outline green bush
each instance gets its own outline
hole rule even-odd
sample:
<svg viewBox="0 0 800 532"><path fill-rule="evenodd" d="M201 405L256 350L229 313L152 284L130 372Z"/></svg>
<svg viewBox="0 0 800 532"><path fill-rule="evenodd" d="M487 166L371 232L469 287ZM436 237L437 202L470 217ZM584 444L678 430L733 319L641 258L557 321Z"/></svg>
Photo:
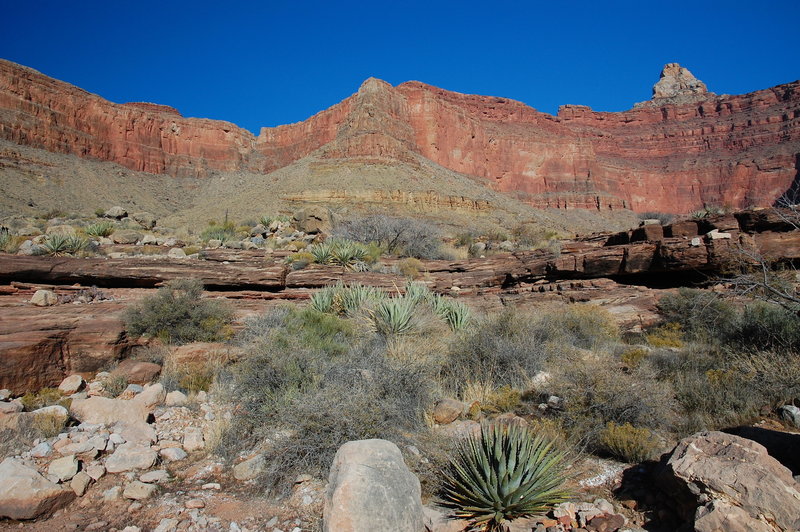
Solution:
<svg viewBox="0 0 800 532"><path fill-rule="evenodd" d="M36 392L29 392L24 395L20 399L26 411L33 411L48 406L62 404L64 398L58 389L45 387Z"/></svg>
<svg viewBox="0 0 800 532"><path fill-rule="evenodd" d="M158 337L170 343L180 344L198 341L215 341L225 338L229 333L229 327L233 316L229 308L220 302L202 299L203 284L196 280L169 281L154 295L147 297L127 310L125 314L126 328L131 335L138 336L145 334Z"/></svg>
<svg viewBox="0 0 800 532"><path fill-rule="evenodd" d="M800 316L774 304L759 301L755 301L745 306L738 321L738 328L730 340L742 346L755 346L761 349L790 349L794 351L800 349Z"/></svg>
<svg viewBox="0 0 800 532"><path fill-rule="evenodd" d="M233 240L236 236L236 227L234 223L230 221L227 221L220 225L213 221L202 231L200 238L201 240L206 243L211 240L218 240L223 243L229 240Z"/></svg>
<svg viewBox="0 0 800 532"><path fill-rule="evenodd" d="M566 455L554 447L553 443L531 433L527 428L516 425L498 425L491 426L483 425L480 437L471 436L458 446L449 471L445 473L441 505L452 510L452 516L468 520L472 528L482 527L486 531L503 530L507 521L549 511L554 505L568 500L569 494L565 488L564 464Z"/></svg>

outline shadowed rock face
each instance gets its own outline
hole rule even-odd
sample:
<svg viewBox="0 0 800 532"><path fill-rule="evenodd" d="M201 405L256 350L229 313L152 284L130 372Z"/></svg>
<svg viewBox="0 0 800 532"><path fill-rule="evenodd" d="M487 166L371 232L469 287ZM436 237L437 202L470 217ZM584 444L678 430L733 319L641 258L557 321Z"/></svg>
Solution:
<svg viewBox="0 0 800 532"><path fill-rule="evenodd" d="M510 99L454 93L413 81L395 87L371 77L356 94L300 123L262 129L258 136L227 122L182 117L170 107L142 103L118 105L14 63L0 60L0 137L17 143L119 163L131 169L183 177L205 177L214 171L273 172L309 155L318 159L419 164L421 156L451 170L479 178L488 187L515 196L536 207L607 209L629 208L638 211L686 212L710 204L740 207L770 204L793 184L800 145L800 81L740 96L716 96L680 64L667 64L650 102L626 112L600 113L583 106L562 106L556 118Z"/></svg>

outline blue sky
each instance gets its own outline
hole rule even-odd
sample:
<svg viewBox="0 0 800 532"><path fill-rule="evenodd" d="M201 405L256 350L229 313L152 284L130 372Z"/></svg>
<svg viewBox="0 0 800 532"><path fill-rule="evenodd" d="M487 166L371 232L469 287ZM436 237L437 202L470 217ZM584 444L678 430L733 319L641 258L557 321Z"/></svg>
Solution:
<svg viewBox="0 0 800 532"><path fill-rule="evenodd" d="M301 121L353 94L364 79L374 76L395 84L414 79L454 91L514 98L545 112L555 113L560 104L583 104L602 111L623 110L648 97L664 63L680 62L717 93L738 94L800 79L800 46L797 39L800 2L683 1L669 2L539 1L517 2L446 2L409 0L405 2L304 1L224 2L183 1L95 2L5 2L0 19L0 57L29 66L116 102L148 101L175 106L183 115L228 120L257 133L260 127Z"/></svg>

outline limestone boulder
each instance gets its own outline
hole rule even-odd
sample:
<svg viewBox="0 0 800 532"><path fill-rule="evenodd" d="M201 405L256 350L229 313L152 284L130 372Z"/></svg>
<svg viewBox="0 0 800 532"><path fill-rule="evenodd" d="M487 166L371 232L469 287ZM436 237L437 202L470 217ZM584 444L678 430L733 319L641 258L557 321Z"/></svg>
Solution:
<svg viewBox="0 0 800 532"><path fill-rule="evenodd" d="M119 376L124 378L130 383L142 385L151 383L157 377L161 371L161 366L155 363L129 359L125 359L110 373L115 377Z"/></svg>
<svg viewBox="0 0 800 532"><path fill-rule="evenodd" d="M296 212L293 217L293 221L296 227L301 231L305 233L329 233L333 224L331 211L327 208L322 206L310 206Z"/></svg>
<svg viewBox="0 0 800 532"><path fill-rule="evenodd" d="M134 400L123 400L100 397L90 397L86 399L74 399L70 406L70 414L82 423L96 424L101 423L111 425L120 422L133 424L146 422L150 413L150 407L143 402Z"/></svg>
<svg viewBox="0 0 800 532"><path fill-rule="evenodd" d="M152 214L148 212L137 212L139 213L134 213L130 216L135 221L143 228L149 230L156 226L157 222L156 217Z"/></svg>
<svg viewBox="0 0 800 532"><path fill-rule="evenodd" d="M370 530L392 530L398 532L419 532L424 530L424 517L420 494L420 483L416 476L410 472L404 462L399 448L394 444L385 440L374 439L348 442L337 451L330 472L328 489L325 497L323 530L327 532L352 532Z"/></svg>
<svg viewBox="0 0 800 532"><path fill-rule="evenodd" d="M128 216L128 212L123 208L119 206L114 206L104 212L104 217L109 218L115 219L119 220L127 216Z"/></svg>
<svg viewBox="0 0 800 532"><path fill-rule="evenodd" d="M139 241L143 239L143 234L139 232L132 230L118 230L113 233L110 238L114 243L119 244L134 244Z"/></svg>
<svg viewBox="0 0 800 532"><path fill-rule="evenodd" d="M465 410L465 406L462 402L455 400L446 398L437 402L434 408L433 414L435 422L439 424L448 424L456 420Z"/></svg>
<svg viewBox="0 0 800 532"><path fill-rule="evenodd" d="M120 473L135 470L143 470L148 469L154 465L157 459L157 455L155 451L148 446L128 442L119 446L110 457L106 458L105 467L108 473Z"/></svg>
<svg viewBox="0 0 800 532"><path fill-rule="evenodd" d="M13 458L6 458L0 465L0 517L4 517L18 520L24 520L48 516L57 510L65 506L75 498L75 494L72 489L66 489L46 479L34 469Z"/></svg>
<svg viewBox="0 0 800 532"><path fill-rule="evenodd" d="M78 374L74 374L65 378L60 384L58 388L61 393L65 395L71 395L78 392L85 386L85 382L82 376Z"/></svg>
<svg viewBox="0 0 800 532"><path fill-rule="evenodd" d="M791 471L769 455L765 447L751 440L720 432L702 432L683 439L664 462L657 478L663 490L673 495L680 513L686 518L694 521L695 530L777 530L769 527L773 523L780 530L800 530L800 485L793 477ZM722 524L731 522L730 515L740 516L733 520L738 524L734 529Z"/></svg>
<svg viewBox="0 0 800 532"><path fill-rule="evenodd" d="M57 304L58 298L54 291L48 290L37 290L31 298L30 303L36 306L42 307L51 306Z"/></svg>

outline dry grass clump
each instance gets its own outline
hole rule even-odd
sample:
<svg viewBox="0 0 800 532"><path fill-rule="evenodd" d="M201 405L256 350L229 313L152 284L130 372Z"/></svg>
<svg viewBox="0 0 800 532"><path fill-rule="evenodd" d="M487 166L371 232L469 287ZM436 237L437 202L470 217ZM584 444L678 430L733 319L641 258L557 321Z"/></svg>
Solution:
<svg viewBox="0 0 800 532"><path fill-rule="evenodd" d="M614 457L629 463L638 463L654 458L658 447L658 440L649 429L635 427L629 423L619 425L610 421L600 435L600 448Z"/></svg>
<svg viewBox="0 0 800 532"><path fill-rule="evenodd" d="M63 431L66 425L67 418L57 413L49 412L36 412L33 418L32 425L32 429L35 431L39 438L43 438L47 439L55 437Z"/></svg>
<svg viewBox="0 0 800 532"><path fill-rule="evenodd" d="M58 405L63 405L64 397L58 389L45 387L35 392L29 392L24 395L20 399L26 411L33 411L47 406Z"/></svg>

